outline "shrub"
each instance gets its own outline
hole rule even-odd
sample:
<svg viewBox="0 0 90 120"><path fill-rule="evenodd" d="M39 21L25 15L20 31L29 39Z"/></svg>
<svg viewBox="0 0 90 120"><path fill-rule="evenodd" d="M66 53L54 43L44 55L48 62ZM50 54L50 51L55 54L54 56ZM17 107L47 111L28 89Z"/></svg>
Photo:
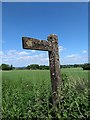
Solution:
<svg viewBox="0 0 90 120"><path fill-rule="evenodd" d="M85 64L82 66L83 70L90 70L90 63L86 63L88 64Z"/></svg>

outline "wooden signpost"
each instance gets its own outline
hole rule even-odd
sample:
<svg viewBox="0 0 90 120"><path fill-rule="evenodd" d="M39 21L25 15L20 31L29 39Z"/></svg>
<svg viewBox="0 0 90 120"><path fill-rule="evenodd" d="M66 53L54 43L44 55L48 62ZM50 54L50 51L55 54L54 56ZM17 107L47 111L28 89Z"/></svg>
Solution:
<svg viewBox="0 0 90 120"><path fill-rule="evenodd" d="M58 97L58 86L59 88L61 83L60 68L59 54L58 51L59 51L58 48L58 36L54 34L52 34L47 37L47 41L45 40L40 40L32 38L24 37L22 37L23 49L27 49L36 50L48 51L49 55L50 73L51 75L52 93L52 101L54 105L57 101Z"/></svg>

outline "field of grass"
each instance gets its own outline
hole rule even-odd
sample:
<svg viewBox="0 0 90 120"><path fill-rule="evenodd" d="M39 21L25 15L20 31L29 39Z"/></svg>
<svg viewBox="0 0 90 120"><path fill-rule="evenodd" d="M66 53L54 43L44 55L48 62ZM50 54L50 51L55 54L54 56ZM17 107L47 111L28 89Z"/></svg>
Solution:
<svg viewBox="0 0 90 120"><path fill-rule="evenodd" d="M3 71L2 73L2 112L3 120L14 120L12 119L19 120L56 120L88 120L89 118L89 114L90 112L88 106L88 72L83 70L79 68L78 69L68 68L63 68L65 69L61 69L62 77L62 89L59 93L61 99L59 102L58 106L53 106L50 101L51 101L51 89L50 72L47 70L23 70Z"/></svg>

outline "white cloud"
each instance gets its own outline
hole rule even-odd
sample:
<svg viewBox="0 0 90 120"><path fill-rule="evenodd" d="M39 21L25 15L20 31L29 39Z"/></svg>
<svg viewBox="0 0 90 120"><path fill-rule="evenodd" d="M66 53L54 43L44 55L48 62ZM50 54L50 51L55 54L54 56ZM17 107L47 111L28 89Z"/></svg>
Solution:
<svg viewBox="0 0 90 120"><path fill-rule="evenodd" d="M3 54L2 50L1 52L0 50L0 54Z"/></svg>
<svg viewBox="0 0 90 120"><path fill-rule="evenodd" d="M69 63L76 63L82 61L82 56L81 56L78 54L70 54L72 55L68 55L67 54L66 59Z"/></svg>
<svg viewBox="0 0 90 120"><path fill-rule="evenodd" d="M35 54L35 50L31 50L33 54L34 52Z"/></svg>
<svg viewBox="0 0 90 120"><path fill-rule="evenodd" d="M49 65L49 61L48 52L40 51L35 51L35 53L32 53L32 50L31 52L21 51L13 50L9 50L7 51L0 51L0 58L3 58L1 59L0 60L0 64L2 63L11 64L15 66L26 66L30 64L36 64L45 65ZM63 54L63 58L60 54L60 63L63 64L69 64L82 63L86 63L88 60L88 56L85 54L86 55L82 54L72 54L65 56ZM59 47L60 50L63 50L63 47Z"/></svg>
<svg viewBox="0 0 90 120"><path fill-rule="evenodd" d="M18 60L28 60L32 58L31 56L22 56L18 58L16 59Z"/></svg>
<svg viewBox="0 0 90 120"><path fill-rule="evenodd" d="M61 58L61 64L76 64L87 63L88 61L88 57L78 54L69 54L71 55L67 55L66 57Z"/></svg>
<svg viewBox="0 0 90 120"><path fill-rule="evenodd" d="M33 54L31 50L31 52L21 51L13 50L9 50L7 51L3 51L5 52L0 51L0 57L2 57L2 61L0 61L0 65L1 63L12 64L15 66L25 66L29 64L35 64L33 63L40 64L48 64L48 61L46 52L36 52L34 53L33 51Z"/></svg>
<svg viewBox="0 0 90 120"><path fill-rule="evenodd" d="M63 51L65 48L62 47L64 46L59 46L59 52Z"/></svg>
<svg viewBox="0 0 90 120"><path fill-rule="evenodd" d="M49 61L49 58L42 58L41 61Z"/></svg>
<svg viewBox="0 0 90 120"><path fill-rule="evenodd" d="M18 52L19 55L24 55L31 54L24 51L22 52Z"/></svg>
<svg viewBox="0 0 90 120"><path fill-rule="evenodd" d="M88 52L84 50L83 53L84 53Z"/></svg>
<svg viewBox="0 0 90 120"><path fill-rule="evenodd" d="M1 51L0 52L0 57L2 57L4 53Z"/></svg>
<svg viewBox="0 0 90 120"><path fill-rule="evenodd" d="M66 58L73 58L71 59L75 58L73 59L80 57L78 54L70 54L72 55L67 55Z"/></svg>

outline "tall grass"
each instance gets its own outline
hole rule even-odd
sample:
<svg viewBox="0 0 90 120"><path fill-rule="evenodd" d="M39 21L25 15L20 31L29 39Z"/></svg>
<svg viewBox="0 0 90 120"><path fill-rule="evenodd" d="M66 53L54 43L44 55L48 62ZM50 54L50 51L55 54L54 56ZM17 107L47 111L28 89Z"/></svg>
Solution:
<svg viewBox="0 0 90 120"><path fill-rule="evenodd" d="M2 109L1 111L2 105L2 71L0 71L0 120L2 117L2 111L1 113Z"/></svg>
<svg viewBox="0 0 90 120"><path fill-rule="evenodd" d="M60 100L58 102L58 106L53 106L51 100L51 88L50 75L49 71L28 71L30 70L22 71L19 70L15 71L3 72L2 87L2 98L3 96L2 103L2 110L3 120L11 120L15 119L20 120L24 119L24 120L28 119L33 120L56 120L54 119L61 120L85 120L89 119L89 114L90 112L88 106L88 81L87 72L85 71L80 70L76 69L72 72L65 69L63 69L62 72L62 89L57 91L59 91Z"/></svg>

